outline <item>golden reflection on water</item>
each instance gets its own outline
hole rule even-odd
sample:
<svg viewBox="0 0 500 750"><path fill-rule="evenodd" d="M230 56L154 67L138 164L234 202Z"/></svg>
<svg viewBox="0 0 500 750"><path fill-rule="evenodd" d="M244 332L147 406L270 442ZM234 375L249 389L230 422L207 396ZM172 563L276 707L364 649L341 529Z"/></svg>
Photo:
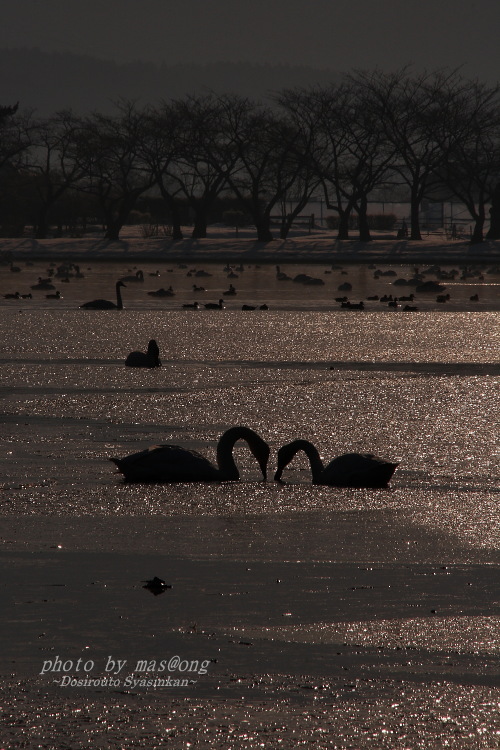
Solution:
<svg viewBox="0 0 500 750"><path fill-rule="evenodd" d="M382 619L372 620L328 623L316 622L306 625L258 628L234 628L242 635L247 637L266 638L303 643L345 643L351 645L358 644L364 647L381 648L403 648L424 649L428 651L453 651L461 653L469 653L500 654L500 643L498 636L500 625L500 617L465 616L444 618L436 616L432 617Z"/></svg>

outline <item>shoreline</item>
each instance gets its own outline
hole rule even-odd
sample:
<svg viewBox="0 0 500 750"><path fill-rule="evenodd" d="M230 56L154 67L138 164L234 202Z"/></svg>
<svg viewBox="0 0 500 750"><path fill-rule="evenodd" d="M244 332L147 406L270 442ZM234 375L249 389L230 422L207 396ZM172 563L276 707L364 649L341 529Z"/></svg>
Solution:
<svg viewBox="0 0 500 750"><path fill-rule="evenodd" d="M174 242L168 239L145 239L131 232L116 242L94 237L74 238L58 238L42 240L27 238L0 239L0 257L4 257L4 262L34 260L109 261L194 262L259 262L266 263L285 262L329 263L341 262L358 264L376 262L388 264L436 263L440 264L500 262L500 241L486 241L478 245L471 245L468 241L458 240L453 241L433 236L417 241L383 237L376 237L369 242L354 240L338 241L333 234L321 233L262 243L249 236L229 237L222 233L199 240L187 239Z"/></svg>

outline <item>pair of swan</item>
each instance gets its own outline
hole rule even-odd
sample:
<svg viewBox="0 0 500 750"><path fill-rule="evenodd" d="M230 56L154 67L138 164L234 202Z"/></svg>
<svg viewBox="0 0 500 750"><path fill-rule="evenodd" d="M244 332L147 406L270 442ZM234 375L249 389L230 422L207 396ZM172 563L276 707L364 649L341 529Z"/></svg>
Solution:
<svg viewBox="0 0 500 750"><path fill-rule="evenodd" d="M253 430L244 426L235 426L226 431L219 440L217 448L217 467L200 454L172 444L155 446L121 459L115 458L110 459L129 482L180 482L203 481L238 481L240 476L232 454L237 440L245 440L259 465L265 482L267 475L267 465L270 453L269 445ZM281 482L282 472L298 451L303 450L309 458L313 484L319 484L346 487L386 487L398 465L370 454L345 454L333 460L325 468L314 445L307 440L296 440L280 448L278 452L278 464L274 479Z"/></svg>

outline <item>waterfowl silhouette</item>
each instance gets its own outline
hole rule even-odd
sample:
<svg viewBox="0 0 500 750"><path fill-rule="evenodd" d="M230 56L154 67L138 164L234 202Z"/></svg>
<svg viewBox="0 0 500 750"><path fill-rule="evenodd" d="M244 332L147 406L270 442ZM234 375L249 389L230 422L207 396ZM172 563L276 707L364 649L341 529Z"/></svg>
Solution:
<svg viewBox="0 0 500 750"><path fill-rule="evenodd" d="M53 294L49 294L45 295L47 299L62 299L62 296L60 291L57 291Z"/></svg>
<svg viewBox="0 0 500 750"><path fill-rule="evenodd" d="M398 464L378 457L372 454L351 453L342 455L334 459L325 467L315 446L308 441L298 439L278 449L278 464L274 479L280 481L284 469L291 461L298 451L304 451L309 459L312 475L312 483L342 487L360 487L379 488L387 486Z"/></svg>
<svg viewBox="0 0 500 750"><path fill-rule="evenodd" d="M148 580L144 580L141 582L147 584L142 587L148 590L156 596L162 594L168 589L172 588L171 584L167 584L164 580L156 576L152 579Z"/></svg>
<svg viewBox="0 0 500 750"><path fill-rule="evenodd" d="M229 429L220 437L217 447L217 467L200 454L172 444L153 446L143 451L121 459L110 458L128 482L190 482L213 481L239 481L240 475L233 457L233 448L238 440L246 441L252 453L257 460L265 482L267 475L267 466L270 450L268 444L253 430L244 426L236 426Z"/></svg>
<svg viewBox="0 0 500 750"><path fill-rule="evenodd" d="M117 300L116 304L111 301L103 299L98 299L85 303L79 307L82 309L96 309L100 310L113 309L123 310L123 303L120 288L126 286L120 279L116 284L116 296Z"/></svg>
<svg viewBox="0 0 500 750"><path fill-rule="evenodd" d="M144 282L144 275L142 270L137 270L137 272L133 275L122 277L121 281L129 283L140 283Z"/></svg>
<svg viewBox="0 0 500 750"><path fill-rule="evenodd" d="M54 290L55 286L52 284L50 279L44 279L40 277L39 276L37 284L31 286L30 288L34 290Z"/></svg>
<svg viewBox="0 0 500 750"><path fill-rule="evenodd" d="M223 293L225 296L229 295L229 296L238 294L235 288L231 283L229 286L229 289L223 292Z"/></svg>
<svg viewBox="0 0 500 750"><path fill-rule="evenodd" d="M165 288L161 288L155 291L150 291L146 293L151 296L162 297L170 297L175 296L175 292L173 290L172 286L168 286L170 287L166 289Z"/></svg>
<svg viewBox="0 0 500 750"><path fill-rule="evenodd" d="M183 308L192 309L199 309L199 303L196 301L192 302L194 303L186 303L182 305Z"/></svg>
<svg viewBox="0 0 500 750"><path fill-rule="evenodd" d="M207 303L203 306L207 309L213 309L211 310L219 309L223 309L224 307L224 300L220 299L218 303Z"/></svg>
<svg viewBox="0 0 500 750"><path fill-rule="evenodd" d="M152 368L161 366L161 362L159 358L159 349L156 340L150 340L148 346L147 352L136 351L130 352L125 361L125 366L136 367L145 367Z"/></svg>
<svg viewBox="0 0 500 750"><path fill-rule="evenodd" d="M291 280L291 277L286 274L286 273L281 271L280 265L276 265L276 279L282 281Z"/></svg>

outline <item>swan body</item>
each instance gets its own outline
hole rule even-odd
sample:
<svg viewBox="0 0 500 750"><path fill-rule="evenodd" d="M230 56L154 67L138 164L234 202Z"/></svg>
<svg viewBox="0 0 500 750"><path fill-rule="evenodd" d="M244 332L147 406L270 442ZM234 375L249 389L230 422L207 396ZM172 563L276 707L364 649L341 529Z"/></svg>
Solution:
<svg viewBox="0 0 500 750"><path fill-rule="evenodd" d="M171 286L167 289L161 288L155 291L151 291L146 293L151 296L162 297L170 297L175 296L175 292L173 290Z"/></svg>
<svg viewBox="0 0 500 750"><path fill-rule="evenodd" d="M147 352L136 351L130 352L125 361L125 366L136 367L145 367L152 368L161 366L161 362L159 358L159 349L156 340L150 340L148 346Z"/></svg>
<svg viewBox="0 0 500 750"><path fill-rule="evenodd" d="M219 439L217 450L217 467L199 453L171 444L153 446L145 450L122 459L110 458L128 482L180 482L203 481L238 481L240 476L233 457L233 447L238 440L245 440L258 462L265 481L270 450L268 444L251 429L243 426L229 428Z"/></svg>
<svg viewBox="0 0 500 750"><path fill-rule="evenodd" d="M144 275L142 270L138 270L134 275L127 276L122 278L121 281L129 283L140 283L144 282Z"/></svg>
<svg viewBox="0 0 500 750"><path fill-rule="evenodd" d="M220 299L218 303L207 303L203 306L207 309L223 309L224 307L224 300Z"/></svg>
<svg viewBox="0 0 500 750"><path fill-rule="evenodd" d="M116 304L111 301L103 299L98 299L85 303L79 307L82 309L96 309L100 310L113 309L123 310L123 303L121 295L121 288L126 286L120 279L116 284L116 296L117 300Z"/></svg>
<svg viewBox="0 0 500 750"><path fill-rule="evenodd" d="M281 482L281 476L284 469L291 461L297 452L301 450L305 452L309 460L312 474L312 483L342 487L368 487L375 488L386 487L398 465L371 454L350 453L342 455L334 459L325 467L315 446L307 440L296 440L278 449L278 466L274 479Z"/></svg>

